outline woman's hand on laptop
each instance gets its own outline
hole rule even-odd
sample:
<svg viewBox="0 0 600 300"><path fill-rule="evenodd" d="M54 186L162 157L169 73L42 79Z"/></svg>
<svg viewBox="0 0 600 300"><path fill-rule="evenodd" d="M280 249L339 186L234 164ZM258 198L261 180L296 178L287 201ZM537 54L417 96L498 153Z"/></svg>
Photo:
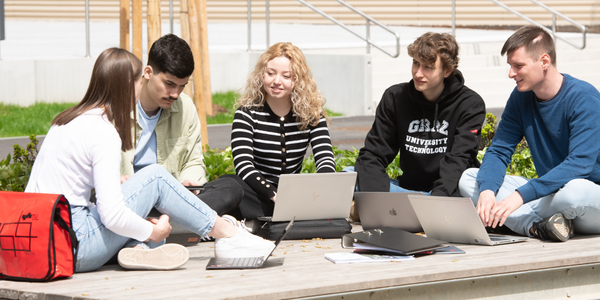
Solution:
<svg viewBox="0 0 600 300"><path fill-rule="evenodd" d="M274 196L270 199L274 202L276 202L276 198L277 194L278 193L274 192Z"/></svg>

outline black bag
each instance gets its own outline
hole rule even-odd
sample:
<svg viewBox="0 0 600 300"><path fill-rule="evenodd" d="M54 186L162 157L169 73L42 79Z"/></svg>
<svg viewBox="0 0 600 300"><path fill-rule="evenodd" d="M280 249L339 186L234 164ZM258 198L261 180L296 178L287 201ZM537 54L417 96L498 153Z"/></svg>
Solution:
<svg viewBox="0 0 600 300"><path fill-rule="evenodd" d="M320 238L341 238L344 234L351 233L352 226L343 218L337 219L308 220L300 221L294 221L294 225L290 230L284 239L289 240ZM252 232L254 234L269 240L275 240L280 237L284 229L289 222L277 222L256 220L253 225Z"/></svg>

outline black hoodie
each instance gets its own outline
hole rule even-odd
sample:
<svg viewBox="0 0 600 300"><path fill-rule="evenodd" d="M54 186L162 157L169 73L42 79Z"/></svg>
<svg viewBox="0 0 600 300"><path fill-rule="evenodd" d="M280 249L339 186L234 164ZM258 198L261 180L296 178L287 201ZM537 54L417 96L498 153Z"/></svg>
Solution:
<svg viewBox="0 0 600 300"><path fill-rule="evenodd" d="M375 120L356 161L355 169L358 173L358 185L360 191L389 191L389 178L385 169L392 161L400 150L400 164L403 174L397 178L402 188L418 191L432 191L432 195L460 196L458 189L458 182L463 172L469 167L479 167L477 155L481 129L485 116L485 103L477 93L465 86L462 74L457 69L455 74L444 79L444 90L435 102L428 101L423 94L415 89L413 81L392 86L385 91L377 109Z"/></svg>

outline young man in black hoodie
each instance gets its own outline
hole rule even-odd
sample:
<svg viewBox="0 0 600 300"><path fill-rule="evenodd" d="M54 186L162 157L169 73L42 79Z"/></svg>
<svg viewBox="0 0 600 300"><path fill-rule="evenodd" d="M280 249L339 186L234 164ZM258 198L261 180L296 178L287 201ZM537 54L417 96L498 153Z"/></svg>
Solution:
<svg viewBox="0 0 600 300"><path fill-rule="evenodd" d="M357 183L359 191L421 192L427 195L460 196L458 185L462 172L471 167L479 166L477 155L480 138L481 127L485 117L485 103L478 94L464 85L464 79L461 72L457 71L459 46L452 35L428 32L420 37L408 47L408 54L413 57L412 72L413 79L409 82L393 85L385 91L377 109L375 120L356 161L355 169L358 173ZM403 174L396 179L389 179L385 169L394 159L400 151L400 164Z"/></svg>

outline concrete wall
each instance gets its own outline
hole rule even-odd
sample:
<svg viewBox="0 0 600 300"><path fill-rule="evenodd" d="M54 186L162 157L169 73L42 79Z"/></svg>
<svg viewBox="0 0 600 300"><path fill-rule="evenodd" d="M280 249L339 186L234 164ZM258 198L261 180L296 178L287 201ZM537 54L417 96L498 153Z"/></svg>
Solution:
<svg viewBox="0 0 600 300"><path fill-rule="evenodd" d="M85 93L90 80L94 59L88 58L78 59L23 61L0 61L0 103L28 106L38 102L79 102ZM371 83L371 55L349 55L307 54L306 58L319 88L327 100L326 107L333 111L342 113L346 116L372 114ZM255 52L250 53L242 52L238 53L210 53L211 92L237 90L245 84L248 75L253 68L261 53Z"/></svg>
<svg viewBox="0 0 600 300"><path fill-rule="evenodd" d="M94 63L94 59L86 59L44 60L31 61L27 60L19 61L0 61L0 102L7 104L15 104L23 106L28 106L38 102L79 102L85 93L91 76L91 71Z"/></svg>
<svg viewBox="0 0 600 300"><path fill-rule="evenodd" d="M371 55L350 55L306 54L307 62L312 71L318 87L327 101L326 106L330 110L342 113L347 116L372 114L374 109L371 94L372 85L371 80ZM211 92L221 92L240 89L246 82L248 74L253 70L258 59L262 53L254 52L244 53L216 53L210 55L211 79Z"/></svg>

